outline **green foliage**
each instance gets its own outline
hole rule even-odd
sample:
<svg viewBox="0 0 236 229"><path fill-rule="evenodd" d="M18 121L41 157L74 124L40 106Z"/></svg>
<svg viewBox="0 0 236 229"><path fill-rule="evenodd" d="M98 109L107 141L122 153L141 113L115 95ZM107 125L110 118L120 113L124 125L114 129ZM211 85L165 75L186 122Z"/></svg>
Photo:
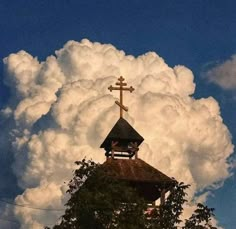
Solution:
<svg viewBox="0 0 236 229"><path fill-rule="evenodd" d="M53 227L55 229L60 228L79 228L84 229L95 228L99 229L106 228L131 228L140 228L144 223L145 217L143 213L146 206L145 201L137 195L137 194L131 187L127 186L125 182L121 182L105 175L106 171L99 165L91 161L83 161L75 163L80 166L74 173L74 177L69 183L69 188L68 192L71 197L66 204L67 208L60 224Z"/></svg>
<svg viewBox="0 0 236 229"><path fill-rule="evenodd" d="M217 229L217 228L211 225L211 218L214 214L213 213L214 209L213 208L209 208L199 203L197 206L197 208L189 219L185 220L185 226L182 228L185 229Z"/></svg>
<svg viewBox="0 0 236 229"><path fill-rule="evenodd" d="M156 209L153 209L150 220L152 222L150 228L173 229L171 228L175 229L181 222L180 217L183 211L183 205L187 200L185 199L186 195L187 195L185 191L189 186L190 185L185 185L183 182L179 183L175 180L174 183L172 190L171 190L169 195L165 202L165 204Z"/></svg>
<svg viewBox="0 0 236 229"><path fill-rule="evenodd" d="M165 204L157 208L153 208L151 211L147 211L147 204L144 199L139 196L136 190L126 183L106 175L106 171L102 166L91 161L82 160L75 163L80 167L74 173L73 179L69 182L69 188L67 192L70 194L70 199L67 201L65 214L61 217L61 224L53 226L53 229L140 229L175 229L179 228L186 229L217 229L211 225L211 218L213 215L213 209L200 204L191 217L183 222L184 226L181 227L177 226L181 223L180 216L183 211L183 205L186 201L186 189L190 186L183 183L175 182L171 191L166 200Z"/></svg>

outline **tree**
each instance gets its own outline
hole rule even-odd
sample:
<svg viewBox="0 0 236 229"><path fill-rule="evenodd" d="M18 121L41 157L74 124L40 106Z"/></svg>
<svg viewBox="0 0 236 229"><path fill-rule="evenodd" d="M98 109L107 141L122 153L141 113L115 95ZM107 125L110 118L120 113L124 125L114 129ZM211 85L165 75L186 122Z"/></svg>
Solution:
<svg viewBox="0 0 236 229"><path fill-rule="evenodd" d="M60 224L54 226L53 229L113 229L117 228L122 229L175 229L179 228L186 229L217 229L211 225L211 219L214 209L199 204L191 217L183 222L180 219L183 209L183 204L187 202L186 197L186 189L190 186L183 183L175 182L165 203L158 208L154 208L149 211L147 209L147 204L143 198L138 195L137 191L126 182L115 179L111 176L107 176L106 170L100 165L90 160L84 160L75 162L80 167L74 171L74 175L72 179L69 183L69 188L67 192L70 194L70 198L66 204L66 209L65 213L61 218ZM182 222L183 226L178 226Z"/></svg>

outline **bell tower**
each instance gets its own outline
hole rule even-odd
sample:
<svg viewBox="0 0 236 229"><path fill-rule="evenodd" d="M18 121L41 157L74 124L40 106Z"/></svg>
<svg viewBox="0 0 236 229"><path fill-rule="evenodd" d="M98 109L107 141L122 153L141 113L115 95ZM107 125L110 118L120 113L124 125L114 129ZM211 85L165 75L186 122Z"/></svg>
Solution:
<svg viewBox="0 0 236 229"><path fill-rule="evenodd" d="M120 100L114 102L119 106L120 110L120 117L107 136L103 142L100 147L105 149L105 155L107 159L102 166L108 171L108 175L120 180L124 180L128 182L128 184L135 188L138 192L148 203L154 203L157 199L161 198L161 204L165 203L165 193L169 191L173 184L173 180L163 173L142 160L138 158L139 145L145 140L123 117L123 111L127 112L128 108L123 103L123 91L128 91L132 93L134 90L133 86L127 87L127 83L124 82L125 79L121 76L115 86L109 86L108 88L111 92L114 90L120 90Z"/></svg>

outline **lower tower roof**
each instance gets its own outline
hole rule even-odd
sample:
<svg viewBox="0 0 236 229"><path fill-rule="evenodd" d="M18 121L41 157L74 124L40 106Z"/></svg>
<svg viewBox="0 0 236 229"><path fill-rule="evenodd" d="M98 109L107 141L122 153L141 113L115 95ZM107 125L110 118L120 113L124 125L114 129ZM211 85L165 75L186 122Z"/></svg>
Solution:
<svg viewBox="0 0 236 229"><path fill-rule="evenodd" d="M102 165L108 175L113 177L117 179L126 181L132 186L137 189L140 195L146 200L151 202L161 197L161 191L164 190L167 192L170 190L174 183L174 180L145 162L140 159L131 160L133 159L118 159L108 158L104 164Z"/></svg>

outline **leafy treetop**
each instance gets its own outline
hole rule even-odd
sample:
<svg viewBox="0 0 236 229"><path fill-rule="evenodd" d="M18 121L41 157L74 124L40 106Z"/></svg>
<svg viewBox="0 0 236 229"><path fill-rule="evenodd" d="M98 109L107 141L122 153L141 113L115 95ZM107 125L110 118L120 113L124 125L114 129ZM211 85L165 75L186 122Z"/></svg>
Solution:
<svg viewBox="0 0 236 229"><path fill-rule="evenodd" d="M126 182L118 180L106 175L106 170L100 165L90 160L84 160L75 162L80 167L74 171L74 175L69 184L69 188L67 192L70 194L70 198L66 204L66 209L65 213L61 218L61 222L52 229L178 229L218 229L212 225L211 220L214 209L210 208L199 203L196 209L190 218L183 222L180 218L183 211L183 205L187 202L186 197L186 189L190 186L183 183L179 183L176 181L165 203L157 208L148 209L147 204L143 198L138 195L137 191ZM49 227L44 228L49 229Z"/></svg>

